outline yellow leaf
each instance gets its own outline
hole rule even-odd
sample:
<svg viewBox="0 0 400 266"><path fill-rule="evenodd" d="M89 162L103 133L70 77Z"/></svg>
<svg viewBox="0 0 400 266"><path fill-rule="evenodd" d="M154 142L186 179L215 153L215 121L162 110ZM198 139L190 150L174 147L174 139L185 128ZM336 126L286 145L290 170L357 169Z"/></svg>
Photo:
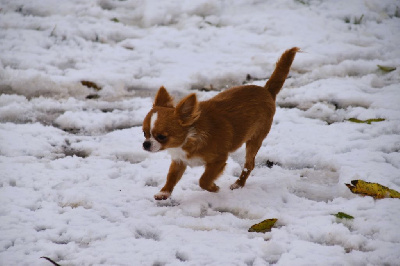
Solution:
<svg viewBox="0 0 400 266"><path fill-rule="evenodd" d="M377 65L379 69L380 69L385 72L390 72L396 70L396 67L387 66Z"/></svg>
<svg viewBox="0 0 400 266"><path fill-rule="evenodd" d="M263 233L271 231L272 226L273 227L277 220L278 219L275 218L271 219L267 219L261 222L250 227L249 232L256 232Z"/></svg>
<svg viewBox="0 0 400 266"><path fill-rule="evenodd" d="M353 193L358 194L375 197L375 199L388 198L400 198L400 193L397 191L384 186L377 183L374 183L366 182L362 180L353 180L352 179L351 184L346 184L346 185Z"/></svg>
<svg viewBox="0 0 400 266"><path fill-rule="evenodd" d="M360 120L355 118L351 118L349 119L348 120L348 121L356 123L362 123L371 124L373 122L379 122L384 121L386 120L382 118L372 119L364 120Z"/></svg>

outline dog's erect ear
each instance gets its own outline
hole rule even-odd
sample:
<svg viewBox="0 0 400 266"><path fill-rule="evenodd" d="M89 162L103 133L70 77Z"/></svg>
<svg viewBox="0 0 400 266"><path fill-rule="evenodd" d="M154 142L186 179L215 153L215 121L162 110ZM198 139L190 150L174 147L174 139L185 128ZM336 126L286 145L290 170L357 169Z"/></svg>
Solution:
<svg viewBox="0 0 400 266"><path fill-rule="evenodd" d="M155 96L155 100L153 106L164 107L173 107L173 99L167 91L162 85Z"/></svg>
<svg viewBox="0 0 400 266"><path fill-rule="evenodd" d="M187 96L178 103L175 110L175 114L179 117L181 125L184 126L189 126L193 124L199 117L200 116L200 112L197 100L196 93L195 95L194 93Z"/></svg>

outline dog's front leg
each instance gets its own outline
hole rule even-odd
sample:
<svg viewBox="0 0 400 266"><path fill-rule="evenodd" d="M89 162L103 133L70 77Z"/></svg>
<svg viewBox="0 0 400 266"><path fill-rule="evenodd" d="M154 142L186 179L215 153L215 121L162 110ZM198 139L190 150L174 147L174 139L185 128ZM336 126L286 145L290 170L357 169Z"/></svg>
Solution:
<svg viewBox="0 0 400 266"><path fill-rule="evenodd" d="M199 183L200 187L208 191L213 192L218 192L219 188L214 182L219 176L223 171L226 164L226 161L218 161L220 162L212 163L207 163L205 167L205 171L201 177L199 181Z"/></svg>
<svg viewBox="0 0 400 266"><path fill-rule="evenodd" d="M187 165L181 161L172 161L169 170L166 183L162 189L158 193L153 196L157 200L165 200L169 198L176 184L178 183L186 169Z"/></svg>

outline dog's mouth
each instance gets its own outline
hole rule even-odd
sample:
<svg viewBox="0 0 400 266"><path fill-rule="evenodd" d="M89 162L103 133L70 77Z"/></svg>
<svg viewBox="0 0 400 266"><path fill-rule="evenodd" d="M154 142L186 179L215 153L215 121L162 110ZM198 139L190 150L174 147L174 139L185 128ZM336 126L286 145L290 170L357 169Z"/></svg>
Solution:
<svg viewBox="0 0 400 266"><path fill-rule="evenodd" d="M143 142L143 149L150 152L157 152L161 150L161 144L154 139L151 138Z"/></svg>

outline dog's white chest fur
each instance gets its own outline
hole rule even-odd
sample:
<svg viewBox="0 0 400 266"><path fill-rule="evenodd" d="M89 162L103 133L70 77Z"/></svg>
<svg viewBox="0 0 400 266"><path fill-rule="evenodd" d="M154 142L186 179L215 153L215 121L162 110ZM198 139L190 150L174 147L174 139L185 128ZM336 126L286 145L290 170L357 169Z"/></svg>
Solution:
<svg viewBox="0 0 400 266"><path fill-rule="evenodd" d="M180 148L170 148L166 150L170 153L172 160L177 161L181 161L190 166L190 167L201 166L205 164L202 158L198 157L191 158L187 158L187 154L183 149L179 147Z"/></svg>

